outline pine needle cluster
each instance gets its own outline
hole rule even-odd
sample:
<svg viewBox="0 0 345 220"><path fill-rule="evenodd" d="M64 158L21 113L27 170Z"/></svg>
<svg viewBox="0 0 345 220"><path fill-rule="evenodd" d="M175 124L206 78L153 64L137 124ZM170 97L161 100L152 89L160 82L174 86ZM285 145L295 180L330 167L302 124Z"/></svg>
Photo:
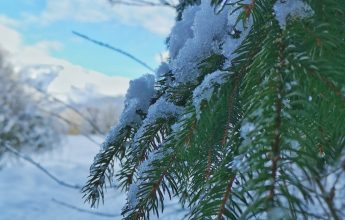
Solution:
<svg viewBox="0 0 345 220"><path fill-rule="evenodd" d="M128 199L122 213L125 219L148 219L153 215L158 215L163 211L166 198L177 198L188 211L187 218L195 219L345 219L345 213L345 52L345 5L343 0L277 0L225 1L215 0L211 1L188 1L180 11L177 23L193 15L193 8L208 4L216 16L237 17L224 35L236 46L231 52L221 34L211 36L212 47L202 46L206 42L194 40L201 48L183 57L181 48L176 56L172 48L170 61L159 68L150 99L145 102L127 100L126 107L120 122L109 134L94 162L88 181L84 189L85 198L94 206L102 199L106 185L117 181L122 189L128 192ZM177 47L175 41L186 36L172 34L168 41L169 47ZM196 35L198 27L195 22L190 30L194 31L193 39L205 37ZM217 30L206 22L204 29ZM113 170L115 161L121 165L119 170ZM138 118L128 117L133 113ZM190 44L194 42L182 39Z"/></svg>

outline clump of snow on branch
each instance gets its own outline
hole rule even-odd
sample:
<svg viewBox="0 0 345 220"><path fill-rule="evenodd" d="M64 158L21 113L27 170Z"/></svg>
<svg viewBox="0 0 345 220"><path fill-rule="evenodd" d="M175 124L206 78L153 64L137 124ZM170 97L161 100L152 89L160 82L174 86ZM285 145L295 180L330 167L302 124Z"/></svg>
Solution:
<svg viewBox="0 0 345 220"><path fill-rule="evenodd" d="M223 55L227 60L228 66L230 66L236 50L248 34L252 25L252 20L250 16L245 22L237 22L238 17L243 9L235 10L239 5L237 4L222 4L221 10L217 10L211 5L209 0L201 0L200 4L192 5L183 10L181 20L178 20L173 28L168 41L169 45L169 54L170 58L168 62L163 62L157 70L156 75L157 79L171 71L172 75L171 80L166 83L173 87L188 82L196 82L200 74L198 67L199 63L209 56L215 54ZM165 119L172 117L182 117L184 109L171 102L167 101L164 95L152 104L151 101L155 94L154 87L154 76L146 75L136 80L131 81L129 89L126 96L125 108L120 119L119 125L111 129L103 146L110 146L118 136L121 129L127 126L138 128L130 144L135 150L139 145L148 128L160 118ZM193 92L193 104L197 113L197 118L200 118L200 106L203 101L209 101L214 93L216 87L224 82L225 73L219 70L205 76L202 82ZM137 196L142 181L140 177L149 168L152 161L157 158L155 151L149 154L147 160L142 163L138 169L138 180L129 186L128 203L129 208L135 207L140 199ZM181 127L181 124L173 124L172 129L177 132Z"/></svg>
<svg viewBox="0 0 345 220"><path fill-rule="evenodd" d="M170 67L175 77L177 83L183 83L195 80L198 76L199 72L197 68L198 63L213 53L221 54L228 58L225 67L231 66L231 60L235 57L234 52L247 36L253 23L251 16L244 21L238 22L238 17L243 9L235 10L239 5L237 4L226 4L226 0L222 5L221 10L215 10L208 0L202 0L200 5L194 5L189 7L183 12L181 21L178 21L172 30L169 43L169 49L171 60ZM248 1L242 1L243 4Z"/></svg>
<svg viewBox="0 0 345 220"><path fill-rule="evenodd" d="M181 49L177 50L175 44L170 44L170 51L178 50L178 54L171 54L171 62L170 64L177 83L192 81L196 79L198 75L197 66L200 61L211 54L213 52L219 50L219 44L226 32L227 16L228 10L222 10L219 14L215 14L213 5L212 7L209 1L202 1L200 5L193 6L190 8L195 8L193 12L196 11L194 18L192 15L186 16L184 14L191 13L192 9L186 9L182 16L183 22L185 18L193 19L193 23L190 27L192 31L192 35L188 39L180 39L184 38L184 32L176 32L174 28L171 36L176 36L184 43Z"/></svg>
<svg viewBox="0 0 345 220"><path fill-rule="evenodd" d="M162 62L158 68L156 72L156 76L157 78L161 77L165 74L169 72L170 70L169 64L165 62Z"/></svg>
<svg viewBox="0 0 345 220"><path fill-rule="evenodd" d="M202 82L193 92L193 104L196 110L197 119L199 119L201 113L200 109L202 101L209 101L211 98L214 92L215 86L224 83L224 79L225 73L221 71L218 70L205 76L204 80Z"/></svg>
<svg viewBox="0 0 345 220"><path fill-rule="evenodd" d="M284 29L286 25L287 20L290 16L293 18L303 18L312 16L314 13L313 9L305 2L302 0L286 0L284 1L276 1L274 8L275 16L279 23L280 27Z"/></svg>
<svg viewBox="0 0 345 220"><path fill-rule="evenodd" d="M175 26L172 29L169 39L169 53L170 57L175 58L178 54L180 50L185 44L185 43L188 39L193 37L193 32L191 27L192 27L195 15L195 13L201 8L197 7L188 7L183 11L182 18L181 20L176 22Z"/></svg>
<svg viewBox="0 0 345 220"><path fill-rule="evenodd" d="M182 113L183 109L182 107L177 106L171 102L167 101L163 96L159 99L149 108L147 116L138 130L134 137L134 141L137 145L141 137L144 135L147 128L150 124L154 123L157 119L164 118L166 119L172 117L177 117Z"/></svg>
<svg viewBox="0 0 345 220"><path fill-rule="evenodd" d="M125 113L127 113L123 119L124 122L125 120L128 124L128 121L140 123L141 119L142 118L138 118L139 115L138 115L137 111L142 111L143 114L147 113L147 111L150 105L151 100L154 94L154 85L155 79L153 75L149 74L147 74L137 79L130 81L129 89L128 90L126 95L125 106Z"/></svg>
<svg viewBox="0 0 345 220"><path fill-rule="evenodd" d="M147 118L146 116L145 122L151 122L159 118L162 118L175 117L181 113L183 108L177 106L171 102L167 101L163 96L162 98L158 99L156 103L151 106L148 111Z"/></svg>
<svg viewBox="0 0 345 220"><path fill-rule="evenodd" d="M109 146L118 137L119 131L127 126L136 127L140 126L142 122L144 115L146 115L151 102L151 100L154 94L154 84L155 80L154 76L150 74L146 74L139 78L131 81L125 98L125 107L119 121L119 124L111 128L102 146L103 149Z"/></svg>
<svg viewBox="0 0 345 220"><path fill-rule="evenodd" d="M191 113L185 113L187 114L182 114L179 118L179 119L176 123L171 126L171 128L174 134L175 133L176 133L181 131L186 128L184 126L184 121L193 117L193 114Z"/></svg>

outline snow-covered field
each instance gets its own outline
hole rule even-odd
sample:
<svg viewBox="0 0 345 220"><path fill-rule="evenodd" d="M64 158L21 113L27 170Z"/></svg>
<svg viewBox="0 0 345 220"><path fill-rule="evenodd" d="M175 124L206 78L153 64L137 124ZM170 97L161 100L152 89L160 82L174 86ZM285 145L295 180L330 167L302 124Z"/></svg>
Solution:
<svg viewBox="0 0 345 220"><path fill-rule="evenodd" d="M125 194L115 190L108 190L105 196L105 205L100 204L97 209L90 209L88 204L84 203L80 190L65 187L57 183L36 167L24 160L11 160L0 171L0 220L76 220L121 219L120 213L125 201ZM99 148L98 146L83 136L68 136L62 144L54 149L37 155L29 155L35 160L60 179L66 182L74 184L83 185L86 181L90 165ZM165 220L174 219L182 219L184 215L175 211L178 205L174 205L167 209L165 215L160 218ZM61 201L82 209L92 212L101 212L110 215L106 216L95 215L64 206L55 201ZM98 137L97 139L100 143L102 139Z"/></svg>

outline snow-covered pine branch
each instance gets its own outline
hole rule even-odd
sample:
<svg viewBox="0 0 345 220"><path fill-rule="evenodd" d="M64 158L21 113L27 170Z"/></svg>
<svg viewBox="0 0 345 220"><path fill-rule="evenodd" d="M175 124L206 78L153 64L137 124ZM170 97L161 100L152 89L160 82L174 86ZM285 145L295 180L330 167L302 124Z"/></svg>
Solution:
<svg viewBox="0 0 345 220"><path fill-rule="evenodd" d="M128 199L123 211L123 219L149 219L152 214L158 215L164 209L165 199L175 197L190 208L189 219L345 219L343 197L345 193L344 169L345 125L344 100L345 94L345 28L345 4L335 0L318 1L306 0L235 0L183 0L176 6L177 16L176 22L167 41L170 58L158 68L155 81L152 76L148 87L138 85L148 76L132 81L126 99L126 105L119 124L111 130L93 164L89 178L84 190L86 198L94 205L102 198L106 177L111 181L118 181L124 190L128 191ZM120 164L120 170L113 170L113 163L116 159Z"/></svg>

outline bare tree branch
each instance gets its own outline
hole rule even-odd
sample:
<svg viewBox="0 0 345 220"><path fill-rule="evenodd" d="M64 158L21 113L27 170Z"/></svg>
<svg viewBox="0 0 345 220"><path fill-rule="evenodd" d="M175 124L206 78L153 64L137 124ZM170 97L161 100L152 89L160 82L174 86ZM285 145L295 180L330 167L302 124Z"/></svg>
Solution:
<svg viewBox="0 0 345 220"><path fill-rule="evenodd" d="M80 189L83 188L79 185L75 184L71 184L61 180L54 175L45 168L28 156L21 153L6 143L3 146L6 150L12 153L18 157L21 158L35 166L52 179L59 184L63 186L75 189Z"/></svg>
<svg viewBox="0 0 345 220"><path fill-rule="evenodd" d="M158 1L140 0L109 0L110 3L114 5L114 4L132 6L139 6L143 7L146 6L153 7L151 6L165 7L169 7L175 9L177 5L173 1L163 0Z"/></svg>
<svg viewBox="0 0 345 220"><path fill-rule="evenodd" d="M73 106L52 95L41 89L27 83L23 84L26 85L28 88L36 90L36 91L45 96L48 98L50 98L54 101L61 104L65 107L73 111L77 114L83 119L99 134L103 134L103 133L99 127L90 119L83 114L83 113ZM52 112L48 112L48 111L41 108L37 104L38 108L42 111L44 111L47 113L53 114ZM13 84L10 89L12 89L19 86L19 84L17 85ZM58 118L62 119L69 124L66 120L68 120L61 117ZM88 137L91 141L98 144L98 145L100 144L96 142ZM59 115L55 113L56 118Z"/></svg>
<svg viewBox="0 0 345 220"><path fill-rule="evenodd" d="M64 122L68 124L69 125L78 127L76 126L79 126L75 123L74 123L58 114L54 112L48 111L42 108L38 107L39 110L43 112L52 116L53 117L55 117ZM101 145L102 144L98 142L94 139L88 135L86 134L80 134L85 137L92 142L97 145Z"/></svg>
<svg viewBox="0 0 345 220"><path fill-rule="evenodd" d="M57 200L53 198L52 199L53 202L65 207L76 210L77 211L94 215L100 216L113 218L118 217L122 217L121 215L117 214L104 213L102 212L92 211L78 207L75 206L64 202L62 201Z"/></svg>
<svg viewBox="0 0 345 220"><path fill-rule="evenodd" d="M137 58L133 55L120 49L114 47L106 43L96 40L93 39L83 34L79 33L75 31L72 31L72 33L79 37L80 37L91 42L103 47L107 48L123 55L128 57L136 62L140 64L152 72L154 72L154 69L147 64L141 60Z"/></svg>
<svg viewBox="0 0 345 220"><path fill-rule="evenodd" d="M52 98L54 101L59 103L68 108L72 110L76 113L88 123L92 126L92 128L98 132L100 134L102 134L102 132L96 124L91 120L83 114L83 113L73 106L67 103L44 91L38 88L34 87L32 87L42 94L48 97L48 98Z"/></svg>

